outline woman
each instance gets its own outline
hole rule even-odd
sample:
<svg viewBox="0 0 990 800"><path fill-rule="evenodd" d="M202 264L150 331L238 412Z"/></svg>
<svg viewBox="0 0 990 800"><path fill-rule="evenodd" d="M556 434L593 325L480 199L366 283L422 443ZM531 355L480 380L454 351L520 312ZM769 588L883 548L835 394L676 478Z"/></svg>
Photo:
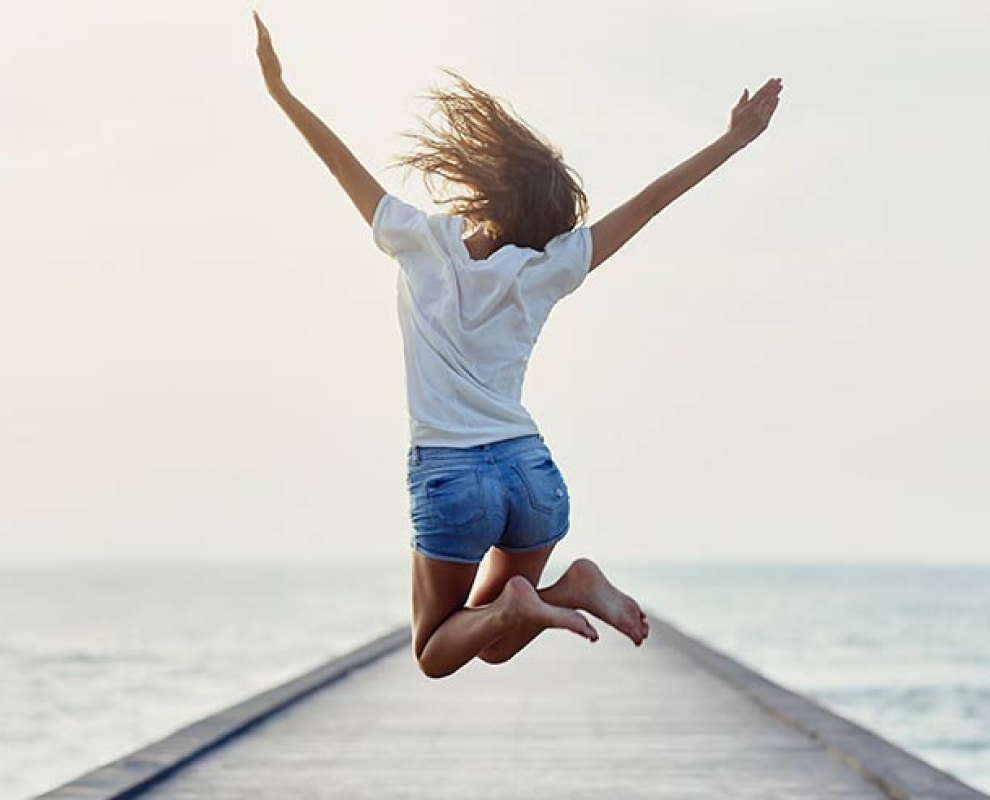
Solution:
<svg viewBox="0 0 990 800"><path fill-rule="evenodd" d="M372 231L373 242L400 265L399 314L404 343L411 438L407 465L413 531L413 648L420 668L428 677L446 677L477 656L488 663L504 663L547 628L568 629L594 642L599 636L581 611L587 612L627 635L638 647L648 635L648 621L638 604L611 584L593 561L578 558L554 585L536 590L550 553L569 528L569 497L565 482L535 424L520 402L524 371L538 335L554 304L572 291L662 209L764 132L777 105L783 83L773 78L751 97L744 90L724 135L590 227L584 225L588 200L559 153L494 99L453 72L456 90L431 92L447 127L427 123L427 135L413 135L420 149L397 162L420 170L432 191L434 181L463 188L463 194L438 200L451 205L455 213L428 215L386 192L328 127L287 91L268 31L256 13L257 52L268 91L341 184Z"/></svg>

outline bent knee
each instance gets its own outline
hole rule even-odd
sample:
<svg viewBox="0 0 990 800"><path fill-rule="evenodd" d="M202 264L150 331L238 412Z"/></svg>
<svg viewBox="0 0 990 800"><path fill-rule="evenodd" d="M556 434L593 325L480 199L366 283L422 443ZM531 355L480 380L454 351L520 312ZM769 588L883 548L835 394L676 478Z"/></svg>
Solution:
<svg viewBox="0 0 990 800"><path fill-rule="evenodd" d="M511 655L507 653L489 649L478 654L478 658L488 664L493 665L497 665L505 663L510 660Z"/></svg>
<svg viewBox="0 0 990 800"><path fill-rule="evenodd" d="M431 679L439 679L450 675L451 671L443 669L441 665L437 663L436 658L431 658L426 649L429 639L427 638L419 639L414 636L413 651L413 655L417 665L423 675Z"/></svg>
<svg viewBox="0 0 990 800"><path fill-rule="evenodd" d="M428 659L421 656L416 659L418 667L423 675L428 678L435 680L449 676L454 671L444 668Z"/></svg>

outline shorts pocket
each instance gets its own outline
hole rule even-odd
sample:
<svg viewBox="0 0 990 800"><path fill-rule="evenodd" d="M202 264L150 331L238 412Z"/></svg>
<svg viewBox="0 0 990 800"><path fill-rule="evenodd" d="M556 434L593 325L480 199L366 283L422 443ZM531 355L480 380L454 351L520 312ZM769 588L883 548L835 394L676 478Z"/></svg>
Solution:
<svg viewBox="0 0 990 800"><path fill-rule="evenodd" d="M429 476L425 482L425 493L430 511L438 523L453 527L463 527L479 522L485 514L484 492L478 468L445 472Z"/></svg>
<svg viewBox="0 0 990 800"><path fill-rule="evenodd" d="M568 489L561 473L548 452L538 452L533 455L527 455L517 463L512 465L524 486L531 505L535 510L545 513L554 513L568 501Z"/></svg>

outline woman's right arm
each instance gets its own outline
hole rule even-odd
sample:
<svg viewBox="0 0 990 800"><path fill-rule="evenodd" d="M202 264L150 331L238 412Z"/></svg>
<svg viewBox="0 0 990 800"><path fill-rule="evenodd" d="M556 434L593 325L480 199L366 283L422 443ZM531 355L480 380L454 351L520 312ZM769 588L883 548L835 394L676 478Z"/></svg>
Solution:
<svg viewBox="0 0 990 800"><path fill-rule="evenodd" d="M746 90L732 111L729 130L705 148L656 180L630 199L591 226L592 254L590 269L594 269L617 251L663 209L718 168L733 155L755 139L765 130L777 106L782 85L780 79L771 79L750 99Z"/></svg>
<svg viewBox="0 0 990 800"><path fill-rule="evenodd" d="M300 101L291 94L282 79L281 66L273 48L268 31L255 11L254 16L258 34L257 53L269 93L337 179L364 219L371 225L377 206L386 193L384 189L334 133Z"/></svg>

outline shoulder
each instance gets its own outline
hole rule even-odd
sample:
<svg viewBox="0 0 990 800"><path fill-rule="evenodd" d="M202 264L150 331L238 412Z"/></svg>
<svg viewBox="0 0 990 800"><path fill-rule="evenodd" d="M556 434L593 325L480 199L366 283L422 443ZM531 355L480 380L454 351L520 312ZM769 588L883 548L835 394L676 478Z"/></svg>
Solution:
<svg viewBox="0 0 990 800"><path fill-rule="evenodd" d="M372 234L374 242L383 252L394 258L426 250L433 241L448 235L449 230L461 228L461 220L442 213L429 213L391 193L386 193L381 199L376 207L372 220Z"/></svg>
<svg viewBox="0 0 990 800"><path fill-rule="evenodd" d="M584 225L559 234L548 242L543 251L543 258L534 263L539 282L545 286L555 300L573 292L583 281L589 272L592 252L592 242L590 229Z"/></svg>
<svg viewBox="0 0 990 800"><path fill-rule="evenodd" d="M551 257L579 261L590 260L591 242L591 232L589 227L583 225L559 234L547 243L545 250Z"/></svg>

